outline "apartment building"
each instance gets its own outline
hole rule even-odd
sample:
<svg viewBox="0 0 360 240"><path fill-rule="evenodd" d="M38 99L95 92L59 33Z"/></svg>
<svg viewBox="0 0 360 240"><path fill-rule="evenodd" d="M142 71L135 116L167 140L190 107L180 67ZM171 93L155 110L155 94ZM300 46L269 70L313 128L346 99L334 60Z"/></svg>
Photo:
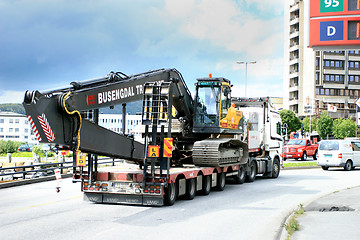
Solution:
<svg viewBox="0 0 360 240"><path fill-rule="evenodd" d="M359 98L360 84L360 55L359 50L335 50L330 48L326 51L316 51L308 47L309 41L309 18L310 0L285 0L285 28L284 71L284 108L294 111L300 118L310 114L314 115L319 115L322 111L327 110L329 106L333 106L336 112L329 112L329 115L334 118L347 118L356 114L355 101ZM308 111L310 106L311 111Z"/></svg>
<svg viewBox="0 0 360 240"><path fill-rule="evenodd" d="M38 142L34 133L26 116L26 115L19 114L10 112L0 112L0 140L8 140L21 142L25 142L33 144L37 144Z"/></svg>

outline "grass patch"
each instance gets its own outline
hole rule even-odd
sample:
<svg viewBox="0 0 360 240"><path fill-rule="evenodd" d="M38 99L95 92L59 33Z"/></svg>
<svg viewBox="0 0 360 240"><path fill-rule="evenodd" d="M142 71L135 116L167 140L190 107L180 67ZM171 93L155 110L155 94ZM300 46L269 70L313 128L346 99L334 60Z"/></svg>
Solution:
<svg viewBox="0 0 360 240"><path fill-rule="evenodd" d="M28 157L33 157L33 156L32 152L15 152L10 154L12 155L10 156L15 157L26 157L30 158ZM6 157L8 155L6 154L1 154L0 156L2 157Z"/></svg>
<svg viewBox="0 0 360 240"><path fill-rule="evenodd" d="M302 167L313 166L317 166L317 162L287 162L283 163L283 166L286 167Z"/></svg>
<svg viewBox="0 0 360 240"><path fill-rule="evenodd" d="M297 222L297 218L301 215L305 213L305 211L302 204L300 204L299 207L299 209L295 211L294 212L290 219L283 225L288 233L287 238L287 240L289 240L293 233L296 231L300 230L300 225L298 221Z"/></svg>

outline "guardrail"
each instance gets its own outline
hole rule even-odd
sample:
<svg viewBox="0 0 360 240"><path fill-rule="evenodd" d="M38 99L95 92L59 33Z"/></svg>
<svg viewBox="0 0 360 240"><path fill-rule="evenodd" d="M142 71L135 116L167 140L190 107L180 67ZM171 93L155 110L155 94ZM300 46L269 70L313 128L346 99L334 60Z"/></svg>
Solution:
<svg viewBox="0 0 360 240"><path fill-rule="evenodd" d="M54 170L59 168L62 175L64 169L75 168L73 161L66 161L64 162L51 163L35 164L19 166L9 167L0 168L0 177L5 176L9 176L9 175L13 176L13 179L17 178L18 179L26 179L27 174L41 172L46 174L43 174L47 176L51 175L54 175ZM121 162L124 160L116 159L106 158L102 158L97 160L99 165L106 164L112 164L112 166L114 166L116 162ZM30 176L30 178L40 177L38 176L40 175L35 175L34 177ZM20 176L21 174L21 177L17 177ZM108 160L111 159L111 161Z"/></svg>

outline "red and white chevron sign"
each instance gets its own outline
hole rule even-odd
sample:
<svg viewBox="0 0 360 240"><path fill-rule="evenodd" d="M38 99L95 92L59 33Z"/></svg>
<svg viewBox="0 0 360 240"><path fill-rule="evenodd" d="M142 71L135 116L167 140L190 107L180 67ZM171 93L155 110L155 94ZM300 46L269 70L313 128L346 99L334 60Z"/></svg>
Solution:
<svg viewBox="0 0 360 240"><path fill-rule="evenodd" d="M42 141L42 138L41 138L35 125L33 120L29 114L27 117L32 128L38 140L38 141Z"/></svg>
<svg viewBox="0 0 360 240"><path fill-rule="evenodd" d="M37 116L38 119L46 136L48 141L51 142L53 142L55 140L55 136L46 117L44 113L41 115Z"/></svg>

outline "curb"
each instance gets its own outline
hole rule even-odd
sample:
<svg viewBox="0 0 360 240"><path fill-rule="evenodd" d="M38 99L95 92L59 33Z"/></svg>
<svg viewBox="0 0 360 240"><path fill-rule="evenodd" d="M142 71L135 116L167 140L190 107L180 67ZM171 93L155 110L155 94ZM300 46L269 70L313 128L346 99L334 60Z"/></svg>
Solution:
<svg viewBox="0 0 360 240"><path fill-rule="evenodd" d="M56 178L54 174L53 176L49 176L36 178L32 179L19 180L11 181L13 182L0 183L0 189L12 187L25 185L28 184L43 182L47 181L51 181L56 180ZM73 176L73 174L61 174L62 178L69 178Z"/></svg>
<svg viewBox="0 0 360 240"><path fill-rule="evenodd" d="M274 239L277 240L283 240L287 238L287 234L288 234L284 226L288 221L293 215L296 210L296 208L293 208L295 209L289 211L286 215L281 222L281 224ZM311 199L302 205L304 209L309 205L315 201L323 197L333 194L333 192L329 192L315 198ZM346 188L343 188L335 191L342 191L348 189ZM360 185L359 185L351 187L351 188L360 187Z"/></svg>

